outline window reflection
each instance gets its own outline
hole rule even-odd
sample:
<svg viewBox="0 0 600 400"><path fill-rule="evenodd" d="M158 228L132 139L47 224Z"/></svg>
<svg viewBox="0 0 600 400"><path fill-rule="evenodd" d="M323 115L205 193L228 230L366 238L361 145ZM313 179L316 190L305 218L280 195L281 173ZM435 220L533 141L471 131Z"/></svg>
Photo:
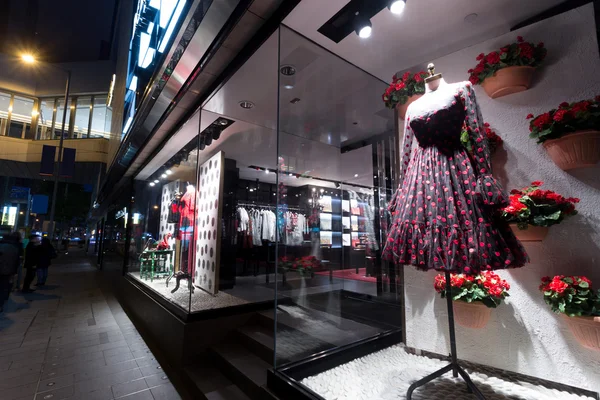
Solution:
<svg viewBox="0 0 600 400"><path fill-rule="evenodd" d="M95 138L103 137L107 139L110 135L110 122L112 113L106 105L107 97L105 96L94 97L93 105L92 124L91 128L90 137Z"/></svg>
<svg viewBox="0 0 600 400"><path fill-rule="evenodd" d="M32 113L34 105L34 99L18 96L14 96L12 112L11 116L8 136L18 138L30 138L30 132L32 117Z"/></svg>
<svg viewBox="0 0 600 400"><path fill-rule="evenodd" d="M37 138L41 140L50 139L52 138L52 134L53 118L55 101L54 97L50 99L42 99L40 102L40 109L38 119L38 133Z"/></svg>
<svg viewBox="0 0 600 400"><path fill-rule="evenodd" d="M10 103L11 95L7 93L0 93L0 135L6 135L8 116Z"/></svg>
<svg viewBox="0 0 600 400"><path fill-rule="evenodd" d="M66 117L64 130L62 123L64 114L64 99L58 99L57 111L55 125L54 134L54 138L60 138L61 131L64 132L64 137L68 139L68 129L70 122L70 114L69 110L72 104L72 100L70 97L68 100Z"/></svg>
<svg viewBox="0 0 600 400"><path fill-rule="evenodd" d="M92 104L92 100L91 96L87 97L79 97L76 102L76 111L73 132L73 138L83 138L87 137L89 124L90 114Z"/></svg>

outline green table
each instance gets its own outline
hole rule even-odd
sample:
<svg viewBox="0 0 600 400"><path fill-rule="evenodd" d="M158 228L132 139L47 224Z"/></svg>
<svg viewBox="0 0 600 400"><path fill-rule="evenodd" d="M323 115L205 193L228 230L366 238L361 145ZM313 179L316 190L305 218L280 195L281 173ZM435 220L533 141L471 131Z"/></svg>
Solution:
<svg viewBox="0 0 600 400"><path fill-rule="evenodd" d="M173 271L174 255L174 250L145 250L140 256L140 279L149 279L152 281L156 278L167 277L171 275Z"/></svg>

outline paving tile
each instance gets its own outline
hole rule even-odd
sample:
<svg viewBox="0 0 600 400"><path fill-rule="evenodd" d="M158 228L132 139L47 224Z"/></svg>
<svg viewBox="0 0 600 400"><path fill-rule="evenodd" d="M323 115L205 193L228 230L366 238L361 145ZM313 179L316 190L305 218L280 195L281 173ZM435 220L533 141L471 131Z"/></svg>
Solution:
<svg viewBox="0 0 600 400"><path fill-rule="evenodd" d="M124 396L147 389L149 387L144 379L138 379L133 381L112 386L113 395L116 398Z"/></svg>
<svg viewBox="0 0 600 400"><path fill-rule="evenodd" d="M41 350L45 350L47 346L47 343L40 343L33 345L21 346L16 348L0 351L0 358L6 356L18 354L23 353L30 353L35 351L39 352Z"/></svg>
<svg viewBox="0 0 600 400"><path fill-rule="evenodd" d="M145 380L147 384L150 388L157 386L163 385L170 382L167 376L164 372L161 372L161 373L144 377Z"/></svg>
<svg viewBox="0 0 600 400"><path fill-rule="evenodd" d="M126 361L133 360L134 360L134 357L131 351L124 351L121 353L109 356L105 356L106 363L107 365L111 365ZM138 366L140 366L139 363Z"/></svg>
<svg viewBox="0 0 600 400"><path fill-rule="evenodd" d="M181 397L176 390L172 384L161 385L150 389L155 400L181 400Z"/></svg>
<svg viewBox="0 0 600 400"><path fill-rule="evenodd" d="M149 376L154 375L161 372L163 368L158 365L148 365L150 366L141 367L140 370L144 377L145 376Z"/></svg>
<svg viewBox="0 0 600 400"><path fill-rule="evenodd" d="M37 386L37 382L17 387L5 390L2 390L2 400L14 400L30 395L34 395L36 391Z"/></svg>
<svg viewBox="0 0 600 400"><path fill-rule="evenodd" d="M146 357L138 358L137 357L136 362L139 367L144 367L152 365L158 366L156 365L160 365L151 353L146 355L148 356Z"/></svg>
<svg viewBox="0 0 600 400"><path fill-rule="evenodd" d="M31 373L20 374L16 376L6 377L0 374L0 390L2 391L6 389L14 388L20 386L28 384L37 383L39 379L39 372L35 372ZM0 398L2 397L0 394Z"/></svg>
<svg viewBox="0 0 600 400"><path fill-rule="evenodd" d="M137 370L137 365L134 360L130 360L118 364L102 366L89 371L78 373L75 374L74 381L77 382L97 378L106 375L110 375L124 371L130 370L136 368Z"/></svg>
<svg viewBox="0 0 600 400"><path fill-rule="evenodd" d="M152 400L156 399L153 396L152 392L149 390L146 390L139 392L123 397L119 398L121 400Z"/></svg>
<svg viewBox="0 0 600 400"><path fill-rule="evenodd" d="M74 393L74 386L69 386L58 389L42 392L44 393L37 393L34 400L54 400L73 399Z"/></svg>
<svg viewBox="0 0 600 400"><path fill-rule="evenodd" d="M65 375L85 372L94 370L97 368L102 367L106 365L104 359L100 358L95 360L78 362L68 365L45 365L44 370L40 378L42 380L48 379Z"/></svg>
<svg viewBox="0 0 600 400"><path fill-rule="evenodd" d="M70 386L74 384L74 374L71 374L58 377L54 377L45 380L39 381L37 392L39 393L50 390L58 389L64 387Z"/></svg>

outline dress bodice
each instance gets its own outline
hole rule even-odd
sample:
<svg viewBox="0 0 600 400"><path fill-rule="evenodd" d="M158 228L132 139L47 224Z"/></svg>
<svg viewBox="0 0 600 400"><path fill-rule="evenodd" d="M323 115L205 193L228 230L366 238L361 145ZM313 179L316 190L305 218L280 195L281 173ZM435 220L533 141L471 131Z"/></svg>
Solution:
<svg viewBox="0 0 600 400"><path fill-rule="evenodd" d="M459 88L454 84L446 84L435 91L428 93L415 102L411 104L408 115L409 119L408 122L421 147L435 146L440 148L449 150L457 147L461 145L460 141L462 128L465 118L465 107L458 93Z"/></svg>

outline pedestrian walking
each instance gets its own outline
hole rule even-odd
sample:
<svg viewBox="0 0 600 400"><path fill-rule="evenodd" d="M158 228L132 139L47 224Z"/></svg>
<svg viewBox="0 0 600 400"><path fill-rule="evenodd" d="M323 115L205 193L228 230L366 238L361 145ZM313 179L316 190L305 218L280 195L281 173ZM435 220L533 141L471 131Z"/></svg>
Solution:
<svg viewBox="0 0 600 400"><path fill-rule="evenodd" d="M11 281L17 271L20 261L19 248L20 244L15 235L11 234L0 240L0 312L4 312L4 304L10 295Z"/></svg>
<svg viewBox="0 0 600 400"><path fill-rule="evenodd" d="M51 264L51 260L57 257L56 251L47 237L41 239L41 244L38 249L38 262L36 270L37 272L37 281L36 286L41 286L45 285L48 275L48 269Z"/></svg>
<svg viewBox="0 0 600 400"><path fill-rule="evenodd" d="M38 264L40 241L39 237L36 235L31 235L29 238L29 242L25 250L25 258L24 267L26 271L24 282L22 290L23 293L30 293L34 291L30 287L36 273L36 268Z"/></svg>

